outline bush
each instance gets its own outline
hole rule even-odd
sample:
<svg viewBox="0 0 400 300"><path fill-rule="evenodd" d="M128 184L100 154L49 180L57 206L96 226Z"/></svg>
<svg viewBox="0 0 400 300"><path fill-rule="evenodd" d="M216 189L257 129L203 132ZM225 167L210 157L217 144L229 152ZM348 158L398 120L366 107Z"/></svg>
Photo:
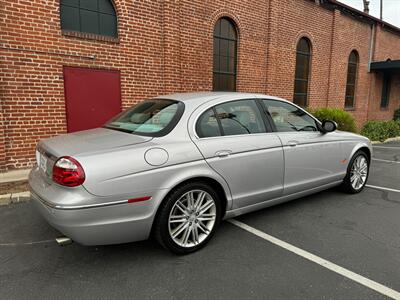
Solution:
<svg viewBox="0 0 400 300"><path fill-rule="evenodd" d="M328 120L335 121L338 125L338 129L340 130L353 132L357 132L357 129L354 117L348 112L345 111L341 109L333 108L321 108L319 109L311 110L310 112L317 118L322 121L323 120Z"/></svg>
<svg viewBox="0 0 400 300"><path fill-rule="evenodd" d="M375 141L384 141L389 138L396 137L400 136L400 121L395 121L391 120L393 121L368 121L364 126L362 129L361 134L369 138L370 140Z"/></svg>
<svg viewBox="0 0 400 300"><path fill-rule="evenodd" d="M394 111L394 115L393 120L398 121L400 121L400 108L399 108Z"/></svg>

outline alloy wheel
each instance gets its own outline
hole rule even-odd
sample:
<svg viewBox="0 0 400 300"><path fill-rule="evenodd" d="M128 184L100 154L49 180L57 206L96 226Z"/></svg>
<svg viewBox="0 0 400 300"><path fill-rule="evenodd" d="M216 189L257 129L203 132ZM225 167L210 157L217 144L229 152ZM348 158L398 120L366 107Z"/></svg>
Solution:
<svg viewBox="0 0 400 300"><path fill-rule="evenodd" d="M367 160L363 155L359 155L354 161L352 167L351 166L350 179L351 185L353 189L357 190L361 189L364 185L367 179L368 171L368 164Z"/></svg>
<svg viewBox="0 0 400 300"><path fill-rule="evenodd" d="M196 246L202 243L210 234L216 222L216 213L217 213L215 200L213 198L210 194L202 190L191 190L182 195L175 203L170 212L168 222L169 232L170 236L175 243L181 247L188 248Z"/></svg>

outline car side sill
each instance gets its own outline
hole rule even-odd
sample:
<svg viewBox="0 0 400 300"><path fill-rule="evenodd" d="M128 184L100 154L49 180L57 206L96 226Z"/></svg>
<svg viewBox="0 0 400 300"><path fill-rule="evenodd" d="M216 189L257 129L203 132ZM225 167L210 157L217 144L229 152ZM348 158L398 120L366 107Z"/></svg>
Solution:
<svg viewBox="0 0 400 300"><path fill-rule="evenodd" d="M226 212L224 219L227 219L251 212L265 208L282 203L292 200L300 198L307 195L313 194L318 192L341 184L342 180L332 182L318 187L295 193L288 195L283 196L273 199L258 203L232 210Z"/></svg>

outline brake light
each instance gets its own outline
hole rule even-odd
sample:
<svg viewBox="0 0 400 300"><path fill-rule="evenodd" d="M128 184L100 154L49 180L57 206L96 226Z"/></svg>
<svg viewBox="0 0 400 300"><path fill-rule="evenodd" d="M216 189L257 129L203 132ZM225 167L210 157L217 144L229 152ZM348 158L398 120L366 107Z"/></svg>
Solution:
<svg viewBox="0 0 400 300"><path fill-rule="evenodd" d="M81 185L85 180L85 174L83 168L77 160L69 156L65 156L58 159L55 163L53 167L53 173L52 177L54 182L64 186L73 187Z"/></svg>

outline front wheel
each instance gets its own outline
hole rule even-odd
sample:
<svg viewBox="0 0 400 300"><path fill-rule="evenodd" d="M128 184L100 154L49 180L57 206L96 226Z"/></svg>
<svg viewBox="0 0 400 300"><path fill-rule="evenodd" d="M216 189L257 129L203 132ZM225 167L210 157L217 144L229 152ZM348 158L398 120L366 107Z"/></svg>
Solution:
<svg viewBox="0 0 400 300"><path fill-rule="evenodd" d="M196 251L205 245L212 237L220 220L221 212L220 202L217 194L213 189L203 182L193 182L179 187L170 194L161 205L157 218L155 222L154 233L155 237L162 246L176 254L187 254Z"/></svg>
<svg viewBox="0 0 400 300"><path fill-rule="evenodd" d="M347 174L343 182L342 186L345 192L352 193L352 194L361 192L363 189L367 181L369 173L369 167L370 163L367 155L364 151L360 150L355 153L350 162L348 167Z"/></svg>

